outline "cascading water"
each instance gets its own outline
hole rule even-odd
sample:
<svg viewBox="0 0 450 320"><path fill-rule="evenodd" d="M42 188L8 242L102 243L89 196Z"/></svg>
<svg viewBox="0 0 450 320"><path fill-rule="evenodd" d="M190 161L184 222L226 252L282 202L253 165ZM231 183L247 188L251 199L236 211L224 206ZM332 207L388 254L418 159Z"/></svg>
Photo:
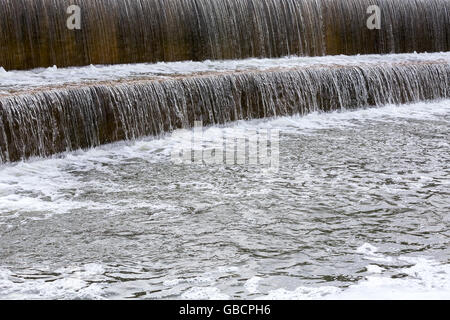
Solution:
<svg viewBox="0 0 450 320"><path fill-rule="evenodd" d="M106 143L148 135L155 135L178 128L192 127L194 121L202 120L205 125L225 123L229 121L296 114L304 114L314 111L326 111L392 103L396 104L449 97L450 66L448 62L419 61L419 62L338 66L334 65L318 65L305 68L290 68L273 70L210 74L163 78L156 80L130 80L125 82L113 81L73 86L67 85L58 88L36 89L28 93L13 93L0 97L0 158L2 162L13 161L33 156L44 156L59 152L95 146Z"/></svg>
<svg viewBox="0 0 450 320"><path fill-rule="evenodd" d="M0 299L78 299L102 298L195 299L279 299L368 298L435 299L450 298L448 175L449 171L450 83L450 0L0 0ZM81 30L70 30L66 26L68 5L81 7ZM371 30L366 24L372 4L380 7L381 28ZM133 140L91 148L121 140ZM209 127L200 129L196 120ZM195 126L195 130L175 130Z"/></svg>
<svg viewBox="0 0 450 320"><path fill-rule="evenodd" d="M449 51L450 47L450 0L444 0L205 0L0 0L0 65L6 69L26 69L56 65L60 67L82 65L216 59L237 59L249 57L280 57L288 55L321 55ZM70 30L66 27L67 9L73 3L81 8L81 30ZM381 10L381 29L369 30L366 25L368 17L367 10L370 5L378 5Z"/></svg>

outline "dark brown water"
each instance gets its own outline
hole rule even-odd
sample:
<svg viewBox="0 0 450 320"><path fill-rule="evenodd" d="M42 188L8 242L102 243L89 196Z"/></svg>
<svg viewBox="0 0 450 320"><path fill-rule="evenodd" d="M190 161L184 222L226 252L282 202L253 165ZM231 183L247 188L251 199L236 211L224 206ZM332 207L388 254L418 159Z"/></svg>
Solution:
<svg viewBox="0 0 450 320"><path fill-rule="evenodd" d="M450 47L450 0L221 0L0 0L0 65L7 69L26 69L38 67L147 62L216 59L236 59L250 57L279 57L289 55L318 55L449 51ZM69 30L66 26L67 8L72 3L81 7L81 30ZM366 25L368 17L367 8L376 3L381 9L381 30L369 30Z"/></svg>

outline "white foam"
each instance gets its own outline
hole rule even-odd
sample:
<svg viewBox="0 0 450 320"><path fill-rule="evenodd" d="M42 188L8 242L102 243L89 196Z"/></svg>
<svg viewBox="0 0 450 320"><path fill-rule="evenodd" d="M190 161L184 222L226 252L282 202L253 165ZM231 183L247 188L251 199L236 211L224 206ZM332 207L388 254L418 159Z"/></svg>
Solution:
<svg viewBox="0 0 450 320"><path fill-rule="evenodd" d="M146 137L133 141L105 145L85 151L76 151L54 156L48 159L36 158L23 162L0 165L0 224L8 223L8 219L27 214L27 219L45 219L55 214L63 214L75 209L104 210L113 208L115 213L126 212L129 208L125 204L119 208L110 203L83 199L78 202L77 198L87 187L98 188L98 181L82 181L69 172L75 171L79 173L94 171L102 172L112 165L131 159L142 159L146 162L158 163L171 161L169 156L177 150L184 149L191 144L192 130L178 130L161 138ZM346 112L318 113L303 116L295 116L236 122L221 126L203 128L204 148L214 148L222 144L224 135L231 137L238 137L246 130L279 129L282 136L286 134L316 134L318 129L341 128L363 126L372 121L401 122L409 123L410 119L447 121L444 116L450 114L450 100L396 106L392 105L384 107ZM105 193L120 190L121 186L111 181L101 186ZM142 207L156 208L170 204L161 203L157 204L143 201L138 204ZM383 261L384 257L373 254L368 259ZM137 206L132 201L129 206Z"/></svg>
<svg viewBox="0 0 450 320"><path fill-rule="evenodd" d="M259 283L262 279L263 278L255 276L245 282L244 287L249 293L254 294L259 293L258 287Z"/></svg>
<svg viewBox="0 0 450 320"><path fill-rule="evenodd" d="M366 267L367 271L367 272L371 273L380 274L384 271L387 270L377 265L369 265Z"/></svg>
<svg viewBox="0 0 450 320"><path fill-rule="evenodd" d="M366 280L352 286L336 295L329 298L344 299L404 299L408 300L423 299L450 299L450 264L444 264L422 257L416 258L408 257L404 257L399 259L415 264L413 266L401 269L399 272L409 276L404 278L394 278L386 276L368 276Z"/></svg>
<svg viewBox="0 0 450 320"><path fill-rule="evenodd" d="M228 300L230 297L227 295L222 293L218 288L214 287L192 287L182 294L181 297L182 299L191 300Z"/></svg>
<svg viewBox="0 0 450 320"><path fill-rule="evenodd" d="M312 300L323 299L326 297L340 292L339 288L328 286L323 286L321 287L299 287L292 291L284 289L283 288L270 291L266 296L262 297L258 297L258 299L271 300Z"/></svg>
<svg viewBox="0 0 450 320"><path fill-rule="evenodd" d="M370 244L366 243L365 242L362 246L358 247L356 251L359 253L369 255L375 255L378 250L379 249Z"/></svg>
<svg viewBox="0 0 450 320"><path fill-rule="evenodd" d="M52 67L23 71L7 71L0 69L0 90L5 91L13 89L74 83L83 83L95 81L106 81L123 79L150 78L158 77L162 79L168 76L212 72L233 72L238 71L265 70L277 68L287 68L326 65L336 65L343 66L367 64L385 64L403 62L444 61L450 63L450 51L440 53L423 53L376 55L367 55L347 56L343 55L316 57L298 57L294 56L274 59L261 59L225 60L196 62L192 61L174 62L166 63L162 62L153 64L146 63L140 64L103 65L63 68Z"/></svg>
<svg viewBox="0 0 450 320"><path fill-rule="evenodd" d="M200 277L186 278L180 278L168 280L166 280L162 283L166 286L175 286L183 283L194 284L206 284L213 283L214 279L210 277L198 276Z"/></svg>
<svg viewBox="0 0 450 320"><path fill-rule="evenodd" d="M65 170L66 166L71 164L70 159L75 155L70 155L64 159L51 159L27 162L21 162L16 164L0 167L0 224L3 224L9 218L16 217L22 213L27 213L27 219L34 220L45 219L54 215L66 213L73 209L87 208L96 209L107 209L110 205L103 203L93 202L84 200L80 202L76 200L78 194L82 191L83 185L79 183L76 179ZM94 163L86 162L81 164L76 168L80 171L83 166L92 166ZM72 190L68 195L67 190Z"/></svg>
<svg viewBox="0 0 450 320"><path fill-rule="evenodd" d="M379 275L368 275L361 281L344 289L331 286L305 287L306 286L299 287L293 291L282 288L269 291L265 296L259 297L256 299L281 300L332 299L345 300L349 299L354 300L404 300L427 299L450 299L450 264L438 262L424 257L398 257L397 262L406 262L412 265L397 270L396 274L403 276L399 277L394 277L384 268L374 265L368 265L366 268L368 273L375 273ZM365 244L357 249L357 252L369 256L378 255L377 248L369 244ZM388 257L392 263L395 259Z"/></svg>
<svg viewBox="0 0 450 320"><path fill-rule="evenodd" d="M391 257L387 257L377 252L378 250L379 249L374 246L370 244L366 243L356 249L358 253L363 254L366 259L379 262L391 262L392 258Z"/></svg>
<svg viewBox="0 0 450 320"><path fill-rule="evenodd" d="M103 299L103 287L99 284L88 282L103 272L103 267L96 264L90 264L83 267L64 268L57 271L62 273L57 279L28 279L18 278L9 270L4 268L0 268L0 299Z"/></svg>

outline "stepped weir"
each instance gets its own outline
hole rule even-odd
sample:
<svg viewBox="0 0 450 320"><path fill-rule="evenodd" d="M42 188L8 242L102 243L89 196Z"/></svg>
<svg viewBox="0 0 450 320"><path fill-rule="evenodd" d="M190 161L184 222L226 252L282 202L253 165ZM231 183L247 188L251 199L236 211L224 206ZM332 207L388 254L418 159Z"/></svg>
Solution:
<svg viewBox="0 0 450 320"><path fill-rule="evenodd" d="M0 0L0 299L115 299L144 299L219 300L336 299L450 299L449 216L450 130L450 0ZM213 319L215 314L277 314L276 304L247 308L193 307L182 302L166 312L171 319L195 314Z"/></svg>
<svg viewBox="0 0 450 320"><path fill-rule="evenodd" d="M338 110L449 98L450 61L448 52L450 47L450 0L106 0L0 0L0 163L59 153L149 135L158 135L179 128L190 128L197 119L207 125L222 124L230 121ZM81 8L80 30L71 30L66 26L67 8L72 4ZM372 30L367 27L367 8L373 5L380 6L381 28ZM202 68L188 71L176 70L203 60ZM341 55L356 55L316 58L300 58L295 56ZM151 68L147 74L131 71L140 68ZM415 52L442 52L434 54L398 54ZM58 67L25 71L19 70L54 66ZM92 67L57 69L70 66L91 66ZM124 64L119 66L102 66L98 64ZM113 75L127 69L124 75ZM386 57L380 53L395 53ZM248 57L272 59L243 59ZM90 76L102 69L94 78Z"/></svg>
<svg viewBox="0 0 450 320"><path fill-rule="evenodd" d="M327 111L388 104L397 104L450 97L450 64L446 62L423 62L416 62L352 66L320 65L305 68L281 69L258 71L209 73L197 75L174 76L151 80L111 81L72 86L66 85L34 89L27 93L15 92L0 97L0 158L2 162L19 160L32 156L45 156L59 152L91 147L106 143L148 135L156 135L179 128L190 128L196 120L202 120L205 125L222 124L229 121L297 114L304 114L315 111Z"/></svg>

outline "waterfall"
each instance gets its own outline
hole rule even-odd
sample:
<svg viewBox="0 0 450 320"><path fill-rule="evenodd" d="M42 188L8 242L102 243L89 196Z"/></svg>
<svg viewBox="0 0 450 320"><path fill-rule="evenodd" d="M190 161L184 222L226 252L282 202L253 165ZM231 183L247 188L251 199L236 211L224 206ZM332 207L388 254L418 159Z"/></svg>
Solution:
<svg viewBox="0 0 450 320"><path fill-rule="evenodd" d="M326 111L387 104L395 104L450 97L450 65L446 62L418 62L398 63L351 66L319 66L261 71L210 74L174 77L163 80L146 81L140 80L121 82L96 83L65 87L34 90L28 93L9 94L0 98L0 162L14 161L34 156L47 156L55 153L94 146L124 139L132 139L146 135L156 135L179 128L189 128L195 121L202 120L205 125L224 123L228 121L297 114L304 114L314 111Z"/></svg>
<svg viewBox="0 0 450 320"><path fill-rule="evenodd" d="M418 52L450 51L450 0L232 0L0 0L0 65L7 70L54 66L69 66L167 61L218 59L239 59L249 57L280 57L288 55L313 56L319 55ZM66 27L67 9L72 3L81 7L81 30L70 30ZM368 17L367 8L372 5L378 5L381 10L381 29L369 30L366 25Z"/></svg>

